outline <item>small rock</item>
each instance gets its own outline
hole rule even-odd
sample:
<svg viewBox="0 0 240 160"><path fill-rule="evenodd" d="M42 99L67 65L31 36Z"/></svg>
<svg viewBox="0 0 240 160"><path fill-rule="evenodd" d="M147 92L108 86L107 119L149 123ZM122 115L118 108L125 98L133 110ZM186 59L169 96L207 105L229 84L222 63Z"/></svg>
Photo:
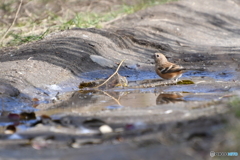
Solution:
<svg viewBox="0 0 240 160"><path fill-rule="evenodd" d="M112 128L110 126L106 125L101 125L103 126L99 127L100 132L103 134L109 133L113 132Z"/></svg>
<svg viewBox="0 0 240 160"><path fill-rule="evenodd" d="M107 67L112 68L116 67L116 64L112 61L101 56L95 55L90 55L91 60L96 63L103 67Z"/></svg>
<svg viewBox="0 0 240 160"><path fill-rule="evenodd" d="M20 119L23 120L32 120L36 119L36 116L34 112L22 112L20 115Z"/></svg>
<svg viewBox="0 0 240 160"><path fill-rule="evenodd" d="M52 144L54 137L52 136L38 136L31 140L31 144L34 149L39 150L40 150L47 147Z"/></svg>
<svg viewBox="0 0 240 160"><path fill-rule="evenodd" d="M94 129L94 128L97 129L100 127L105 125L106 123L103 121L99 119L93 118L89 118L91 119L87 119L82 122L82 123L84 127Z"/></svg>
<svg viewBox="0 0 240 160"><path fill-rule="evenodd" d="M98 144L102 143L102 140L101 139L97 139L92 138L88 139L78 139L74 140L72 144L70 145L74 148L80 148L81 146L94 144Z"/></svg>
<svg viewBox="0 0 240 160"><path fill-rule="evenodd" d="M7 126L4 132L6 134L14 134L16 131L16 127L14 125L11 125Z"/></svg>
<svg viewBox="0 0 240 160"><path fill-rule="evenodd" d="M8 118L12 121L19 121L20 119L20 115L18 114L13 113L9 113L8 116Z"/></svg>
<svg viewBox="0 0 240 160"><path fill-rule="evenodd" d="M163 113L168 114L169 114L173 112L173 110L168 110Z"/></svg>

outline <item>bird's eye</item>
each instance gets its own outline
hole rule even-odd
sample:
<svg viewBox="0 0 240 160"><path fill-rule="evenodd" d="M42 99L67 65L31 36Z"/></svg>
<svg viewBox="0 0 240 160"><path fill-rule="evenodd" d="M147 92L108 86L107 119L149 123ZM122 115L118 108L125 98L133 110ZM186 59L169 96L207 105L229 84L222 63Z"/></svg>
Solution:
<svg viewBox="0 0 240 160"><path fill-rule="evenodd" d="M159 55L156 55L156 57L159 57Z"/></svg>

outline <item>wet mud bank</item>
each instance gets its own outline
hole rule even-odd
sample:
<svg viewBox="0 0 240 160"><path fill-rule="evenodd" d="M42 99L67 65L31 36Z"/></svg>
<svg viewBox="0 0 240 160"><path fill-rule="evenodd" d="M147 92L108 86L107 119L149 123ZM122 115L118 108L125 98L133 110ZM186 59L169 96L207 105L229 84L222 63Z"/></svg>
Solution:
<svg viewBox="0 0 240 160"><path fill-rule="evenodd" d="M0 120L1 140L0 153L2 159L32 159L33 152L36 159L79 159L79 155L83 159L146 159L173 159L177 157L181 159L210 159L209 155L210 151L219 149L218 137L225 137L224 130L233 116L227 112L232 109L229 104L229 99L237 95L240 89L240 49L239 45L240 39L239 29L240 25L240 5L234 1L200 1L183 0L181 1L148 8L112 22L101 29L83 29L77 28L51 34L40 41L20 46L16 50L0 50L0 90L1 112ZM203 67L203 71L189 70L183 74L182 80L191 80L193 84L182 85L178 84L149 87L130 88L126 87L101 90L79 90L78 85L83 82L105 79L111 75L121 61L125 60L119 71L131 83L140 83L147 80L160 78L155 74L152 56L155 52L160 52L166 55L170 61L189 67Z"/></svg>

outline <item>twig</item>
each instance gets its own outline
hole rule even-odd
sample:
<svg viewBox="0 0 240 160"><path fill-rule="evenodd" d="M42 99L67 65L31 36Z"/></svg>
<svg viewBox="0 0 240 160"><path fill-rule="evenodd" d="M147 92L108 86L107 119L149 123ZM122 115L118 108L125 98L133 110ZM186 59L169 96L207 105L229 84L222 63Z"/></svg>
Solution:
<svg viewBox="0 0 240 160"><path fill-rule="evenodd" d="M2 37L0 41L1 46L2 44L3 39L6 37L6 36L12 27L15 23L18 15L21 7L22 5L23 0L20 0L20 4L19 5L16 13L14 19L12 23L8 28L5 33Z"/></svg>
<svg viewBox="0 0 240 160"><path fill-rule="evenodd" d="M111 20L106 22L105 22L100 23L104 26L108 25L114 22L127 16L127 14L123 14L123 15L118 16L115 18Z"/></svg>
<svg viewBox="0 0 240 160"><path fill-rule="evenodd" d="M111 98L116 102L117 102L117 104L121 106L121 104L118 99L117 99L106 92L101 90L97 90L101 92L102 92L106 95Z"/></svg>
<svg viewBox="0 0 240 160"><path fill-rule="evenodd" d="M121 66L124 61L123 59L121 62L114 73L105 81L101 84L93 88L98 88L102 86L108 82L114 75L118 73L118 69L119 70Z"/></svg>
<svg viewBox="0 0 240 160"><path fill-rule="evenodd" d="M92 6L93 1L92 0L87 8L87 13L91 12L90 11L90 9Z"/></svg>

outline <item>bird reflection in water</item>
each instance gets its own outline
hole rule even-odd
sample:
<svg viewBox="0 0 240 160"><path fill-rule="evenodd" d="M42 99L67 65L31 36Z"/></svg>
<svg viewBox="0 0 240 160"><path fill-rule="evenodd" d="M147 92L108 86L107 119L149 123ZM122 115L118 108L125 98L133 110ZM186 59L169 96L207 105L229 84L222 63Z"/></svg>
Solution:
<svg viewBox="0 0 240 160"><path fill-rule="evenodd" d="M182 100L183 96L179 93L162 93L160 94L159 94L156 100L156 104L158 105L161 104L173 103L182 101L186 101L183 99Z"/></svg>

